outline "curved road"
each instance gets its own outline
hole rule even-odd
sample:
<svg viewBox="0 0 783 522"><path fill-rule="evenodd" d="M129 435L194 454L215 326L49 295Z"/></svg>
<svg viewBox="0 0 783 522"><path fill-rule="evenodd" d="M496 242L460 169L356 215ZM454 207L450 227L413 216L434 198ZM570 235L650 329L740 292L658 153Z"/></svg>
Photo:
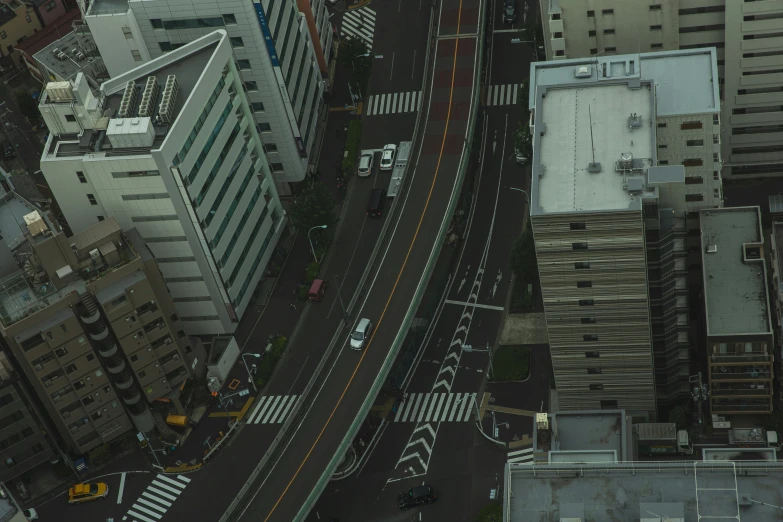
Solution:
<svg viewBox="0 0 783 522"><path fill-rule="evenodd" d="M251 495L250 503L234 519L245 521L288 522L296 519L309 495L316 489L319 479L327 468L383 366L398 336L405 336L400 330L418 289L426 285L425 268L430 258L442 245L440 230L443 223L451 218L446 215L451 200L459 191L458 177L475 89L474 79L479 57L477 38L481 0L444 0L439 13L439 37L434 56L434 69L428 108L428 118L415 170L410 173L409 187L400 218L385 251L377 273L359 314L374 321L376 328L364 351L356 352L343 347L314 403L266 479ZM328 340L331 332L325 332L324 341Z"/></svg>

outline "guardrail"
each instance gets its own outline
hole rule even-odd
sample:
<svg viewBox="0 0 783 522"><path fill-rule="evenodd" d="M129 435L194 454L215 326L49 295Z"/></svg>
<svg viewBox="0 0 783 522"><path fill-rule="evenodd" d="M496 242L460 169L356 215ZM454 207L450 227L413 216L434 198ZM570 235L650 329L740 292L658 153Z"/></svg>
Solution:
<svg viewBox="0 0 783 522"><path fill-rule="evenodd" d="M402 345L427 285L420 284L380 371L341 444L314 488L300 509L294 521L303 522L327 485L332 474L350 444L371 407ZM449 225L459 198L460 190L468 165L465 145L458 169L456 182L438 234L438 240L431 254L422 276L422 281L428 280L438 259L443 243L442 238ZM475 91L471 104L472 110L467 129L465 144L471 143L474 133L478 108L477 104L480 93L480 81L483 44L483 13L480 7L477 42L479 48L476 55L478 60L474 72ZM433 36L435 10L438 6L436 1L431 9L431 20L427 60L432 52L435 44ZM423 96L427 94L426 80L431 73L425 68ZM421 145L414 135L413 155L417 153ZM406 176L403 182L403 196L407 190L410 178ZM421 111L415 132L418 132L418 126L421 119L428 111ZM402 199L399 195L395 199Z"/></svg>

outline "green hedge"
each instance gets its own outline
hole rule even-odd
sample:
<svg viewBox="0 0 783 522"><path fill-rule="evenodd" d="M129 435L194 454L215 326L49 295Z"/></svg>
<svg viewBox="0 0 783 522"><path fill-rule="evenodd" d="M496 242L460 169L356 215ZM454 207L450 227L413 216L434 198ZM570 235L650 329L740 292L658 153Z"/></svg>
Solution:
<svg viewBox="0 0 783 522"><path fill-rule="evenodd" d="M355 162L360 150L360 145L362 134L362 124L360 120L353 120L349 123L348 134L346 140L346 148L347 154L343 160L342 164L343 176L347 178L349 176L353 173Z"/></svg>
<svg viewBox="0 0 783 522"><path fill-rule="evenodd" d="M490 504L484 507L479 513L474 522L502 522L502 506L499 501L495 501Z"/></svg>
<svg viewBox="0 0 783 522"><path fill-rule="evenodd" d="M270 339L272 346L270 350L264 354L258 366L255 376L255 383L259 390L262 389L271 377L277 364L284 353L288 340L285 336L277 335Z"/></svg>

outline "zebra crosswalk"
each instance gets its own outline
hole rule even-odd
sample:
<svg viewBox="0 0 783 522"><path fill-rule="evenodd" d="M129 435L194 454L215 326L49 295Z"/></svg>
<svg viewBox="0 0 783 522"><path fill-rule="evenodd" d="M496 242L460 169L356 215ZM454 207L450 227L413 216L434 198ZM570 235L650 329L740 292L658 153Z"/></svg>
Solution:
<svg viewBox="0 0 783 522"><path fill-rule="evenodd" d="M179 475L174 476L158 474L128 510L126 516L122 520L130 518L135 522L157 522L169 509L191 480L185 476Z"/></svg>
<svg viewBox="0 0 783 522"><path fill-rule="evenodd" d="M504 85L493 85L489 86L486 104L489 106L496 106L516 104L519 91L521 84L506 84Z"/></svg>
<svg viewBox="0 0 783 522"><path fill-rule="evenodd" d="M465 422L469 420L475 407L476 393L412 393L405 402L399 407L393 422Z"/></svg>
<svg viewBox="0 0 783 522"><path fill-rule="evenodd" d="M255 407L245 423L249 424L279 424L284 422L298 400L299 395L276 395L272 396L263 396L257 399Z"/></svg>
<svg viewBox="0 0 783 522"><path fill-rule="evenodd" d="M422 99L422 91L410 91L408 92L390 93L370 96L364 112L366 116L400 113L412 112L416 112L421 109Z"/></svg>
<svg viewBox="0 0 783 522"><path fill-rule="evenodd" d="M375 11L368 7L363 7L347 11L342 18L341 31L341 38L357 38L361 40L372 50L376 16Z"/></svg>
<svg viewBox="0 0 783 522"><path fill-rule="evenodd" d="M510 463L525 465L532 465L534 462L534 458L533 447L512 451L507 453L507 462Z"/></svg>

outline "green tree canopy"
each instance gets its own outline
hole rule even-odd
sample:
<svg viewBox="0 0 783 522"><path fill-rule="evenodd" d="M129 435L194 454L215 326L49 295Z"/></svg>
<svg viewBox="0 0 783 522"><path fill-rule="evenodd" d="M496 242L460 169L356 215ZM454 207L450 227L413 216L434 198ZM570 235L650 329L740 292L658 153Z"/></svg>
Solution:
<svg viewBox="0 0 783 522"><path fill-rule="evenodd" d="M306 233L314 226L326 225L331 228L337 221L334 211L335 202L328 188L322 182L310 182L296 197L288 211L289 218L296 229L301 232ZM313 231L314 236L317 231Z"/></svg>
<svg viewBox="0 0 783 522"><path fill-rule="evenodd" d="M14 99L17 105L24 116L31 119L38 118L40 114L39 113L37 102L32 97L30 92L25 89L17 89L14 93Z"/></svg>
<svg viewBox="0 0 783 522"><path fill-rule="evenodd" d="M528 227L515 241L512 247L511 258L511 268L518 280L530 281L537 273L537 265L534 241L530 223L528 220Z"/></svg>

